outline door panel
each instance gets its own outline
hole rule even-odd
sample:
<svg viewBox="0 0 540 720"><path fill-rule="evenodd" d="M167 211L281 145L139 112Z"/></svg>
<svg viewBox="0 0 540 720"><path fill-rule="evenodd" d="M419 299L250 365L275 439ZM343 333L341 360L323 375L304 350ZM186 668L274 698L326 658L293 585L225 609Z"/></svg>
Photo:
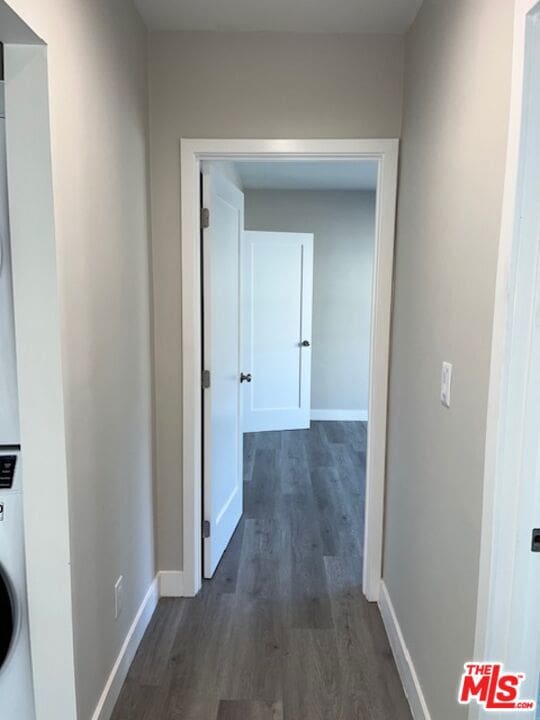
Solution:
<svg viewBox="0 0 540 720"><path fill-rule="evenodd" d="M310 423L312 294L313 278L313 235L296 233L246 232L244 236L243 265L243 318L242 322L244 371L252 374L252 382L244 387L244 432L308 428ZM302 341L310 342L309 346L303 347Z"/></svg>
<svg viewBox="0 0 540 720"><path fill-rule="evenodd" d="M513 224L511 269L504 285L508 303L504 354L503 358L494 483L492 552L484 654L479 660L502 661L507 671L525 674L525 679L519 690L520 699L540 701L540 624L538 620L538 597L540 593L540 554L533 545L534 529L540 528L540 205L538 201L540 194L540 24L532 13L527 20L523 97L523 110ZM540 717L538 706L536 712L506 711L494 715L505 720ZM481 710L477 717L492 718L494 712Z"/></svg>
<svg viewBox="0 0 540 720"><path fill-rule="evenodd" d="M526 677L521 696L536 700L540 698L539 676L540 670L540 625L537 605L540 592L540 553L531 552L533 529L540 528L540 205L538 201L540 194L540 26L537 21L530 24L527 31L527 47L528 81L525 87L525 115L518 230L514 305L512 311L514 353L509 370L515 374L515 379L510 378L512 398L522 398L522 425L519 440L519 461L511 468L514 493L519 499L519 525L516 541L512 595L512 619L509 631L509 656L507 663L509 669L523 671ZM505 717L527 717L527 713L505 713Z"/></svg>
<svg viewBox="0 0 540 720"><path fill-rule="evenodd" d="M240 372L240 253L244 219L244 197L242 192L212 167L203 177L203 200L210 213L210 226L203 231L204 369L210 370L211 384L204 392L204 519L210 523L210 536L204 539L204 577L211 578L242 514L242 437L239 376Z"/></svg>

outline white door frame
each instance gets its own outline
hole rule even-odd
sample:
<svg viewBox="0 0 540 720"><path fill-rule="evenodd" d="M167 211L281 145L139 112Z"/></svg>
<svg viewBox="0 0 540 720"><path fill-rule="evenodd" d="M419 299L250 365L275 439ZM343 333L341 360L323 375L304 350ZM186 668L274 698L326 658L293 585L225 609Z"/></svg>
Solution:
<svg viewBox="0 0 540 720"><path fill-rule="evenodd" d="M503 660L507 649L508 631L512 608L512 594L508 580L512 575L514 560L513 550L518 521L517 510L518 493L516 489L517 465L523 433L524 409L519 410L519 393L508 370L510 365L528 352L528 337L520 337L520 343L512 343L513 325L512 309L516 285L520 281L515 271L514 262L518 249L517 218L520 196L520 161L527 81L525 72L527 52L525 39L527 27L536 15L536 22L540 24L540 0L516 0L510 118L500 243L496 287L485 451L483 508L478 597L474 660ZM472 705L469 715L470 720L480 717L480 710ZM504 421L512 410L512 423Z"/></svg>
<svg viewBox="0 0 540 720"><path fill-rule="evenodd" d="M18 37L35 43L32 32L13 14L10 19L14 42L5 46L7 149L10 221L12 250L21 443L22 448L25 545L29 622L36 719L50 717L52 707L56 720L70 720L77 715L73 629L72 586L67 460L61 349L61 316L59 304L49 112L47 47L39 44L18 44Z"/></svg>
<svg viewBox="0 0 540 720"><path fill-rule="evenodd" d="M202 568L201 545L201 379L200 234L200 187L199 178L201 162L209 160L279 161L288 160L346 160L373 159L378 161L378 178L370 356L369 422L368 430L363 590L369 601L378 601L382 571L388 380L398 159L399 140L395 139L326 139L304 140L262 139L181 139L181 146L182 353L183 421L182 425L183 517L183 575L185 595L194 596L201 587Z"/></svg>

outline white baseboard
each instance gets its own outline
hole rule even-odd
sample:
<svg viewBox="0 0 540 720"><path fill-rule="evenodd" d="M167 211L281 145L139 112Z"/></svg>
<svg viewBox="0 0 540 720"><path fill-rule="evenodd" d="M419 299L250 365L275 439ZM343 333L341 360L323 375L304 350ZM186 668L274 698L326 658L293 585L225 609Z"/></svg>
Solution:
<svg viewBox="0 0 540 720"><path fill-rule="evenodd" d="M415 670L413 662L406 645L385 583L381 582L380 594L378 604L396 664L411 710L414 720L432 720Z"/></svg>
<svg viewBox="0 0 540 720"><path fill-rule="evenodd" d="M316 421L368 421L368 410L350 410L328 409L311 409L311 420Z"/></svg>
<svg viewBox="0 0 540 720"><path fill-rule="evenodd" d="M160 597L183 597L185 596L183 572L179 571L160 571L159 575Z"/></svg>
<svg viewBox="0 0 540 720"><path fill-rule="evenodd" d="M130 628L114 665L91 720L109 720L113 711L129 669L142 638L156 608L159 598L159 588L157 575L149 588Z"/></svg>

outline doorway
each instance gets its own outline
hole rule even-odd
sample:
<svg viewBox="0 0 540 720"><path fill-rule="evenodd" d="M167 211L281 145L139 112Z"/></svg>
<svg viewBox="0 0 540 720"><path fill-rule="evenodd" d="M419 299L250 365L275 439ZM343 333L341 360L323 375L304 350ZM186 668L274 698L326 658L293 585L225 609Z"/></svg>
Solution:
<svg viewBox="0 0 540 720"><path fill-rule="evenodd" d="M314 525L313 547L326 546L322 556L342 554L345 544L358 559L362 555L369 375L370 330L377 179L377 162L365 160L355 162L203 163L204 226L202 231L203 301L204 446L203 509L205 528L203 547L204 578L212 578L243 514L248 525L258 516L275 513L282 534L294 535L292 524ZM276 509L298 501L300 495L304 499L295 522ZM340 527L350 521L354 526L343 543L339 543ZM324 481L315 483L315 476L324 469Z"/></svg>
<svg viewBox="0 0 540 720"><path fill-rule="evenodd" d="M392 276L398 145L397 140L362 140L344 141L328 140L292 141L264 140L183 140L181 150L182 192L183 322L183 393L184 583L186 596L195 595L201 587L202 569L201 533L203 518L200 488L203 448L200 430L202 421L201 377L202 359L201 307L200 198L199 172L203 161L283 162L290 161L320 162L369 160L376 162L377 180L371 321L369 404L370 422L366 440L366 500L363 569L363 590L368 600L378 600L381 574L385 452L386 446L386 408Z"/></svg>

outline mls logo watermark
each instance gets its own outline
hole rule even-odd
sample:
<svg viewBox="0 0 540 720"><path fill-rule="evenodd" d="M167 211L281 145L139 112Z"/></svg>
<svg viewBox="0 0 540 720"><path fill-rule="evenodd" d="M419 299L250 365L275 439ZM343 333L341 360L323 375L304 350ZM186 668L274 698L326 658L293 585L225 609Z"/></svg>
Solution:
<svg viewBox="0 0 540 720"><path fill-rule="evenodd" d="M489 711L497 711L506 710L530 712L535 709L535 701L520 698L520 687L525 679L525 674L504 672L503 663L479 663L469 662L464 665L464 672L462 676L458 699L460 704L466 705L474 701Z"/></svg>

